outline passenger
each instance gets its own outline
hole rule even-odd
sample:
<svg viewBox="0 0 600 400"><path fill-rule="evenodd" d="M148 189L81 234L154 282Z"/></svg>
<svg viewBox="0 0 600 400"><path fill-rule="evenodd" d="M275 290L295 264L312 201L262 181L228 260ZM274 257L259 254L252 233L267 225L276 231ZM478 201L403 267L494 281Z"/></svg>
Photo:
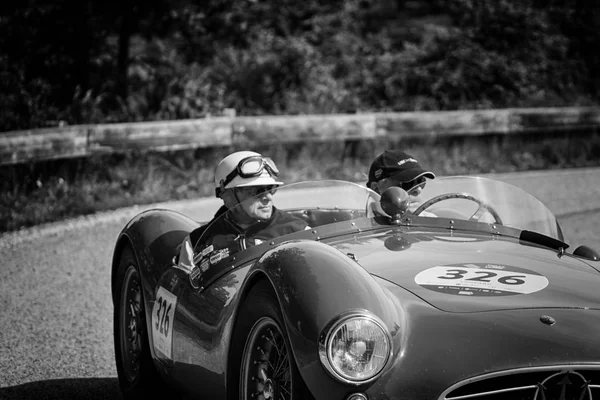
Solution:
<svg viewBox="0 0 600 400"><path fill-rule="evenodd" d="M410 197L409 204L409 210L414 211L420 203L420 195L426 184L427 178L431 179L435 179L434 173L421 167L416 159L410 155L400 150L386 150L375 158L370 167L368 178L367 187L380 194L390 187L395 186L404 189ZM435 216L426 211L420 215L427 216Z"/></svg>

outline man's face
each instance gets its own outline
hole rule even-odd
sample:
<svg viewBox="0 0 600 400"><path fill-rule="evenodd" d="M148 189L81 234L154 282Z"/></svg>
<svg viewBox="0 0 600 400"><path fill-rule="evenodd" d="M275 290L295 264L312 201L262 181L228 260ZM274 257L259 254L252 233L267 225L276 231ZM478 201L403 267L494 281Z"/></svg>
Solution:
<svg viewBox="0 0 600 400"><path fill-rule="evenodd" d="M240 202L240 205L247 215L255 219L265 220L271 217L273 209L273 195L275 191L273 186L252 186L250 187L242 187L236 189L238 198Z"/></svg>

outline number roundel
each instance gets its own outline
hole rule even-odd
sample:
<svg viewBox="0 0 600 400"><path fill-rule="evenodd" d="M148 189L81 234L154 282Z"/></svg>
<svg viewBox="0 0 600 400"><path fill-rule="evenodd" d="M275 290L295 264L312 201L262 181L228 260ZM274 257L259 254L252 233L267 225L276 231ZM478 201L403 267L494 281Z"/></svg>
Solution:
<svg viewBox="0 0 600 400"><path fill-rule="evenodd" d="M533 271L513 266L481 263L473 263L471 264L457 264L436 266L420 272L415 277L415 283L425 288L444 293L458 295L481 296L501 296L521 294L530 294L544 289L550 283L546 277Z"/></svg>

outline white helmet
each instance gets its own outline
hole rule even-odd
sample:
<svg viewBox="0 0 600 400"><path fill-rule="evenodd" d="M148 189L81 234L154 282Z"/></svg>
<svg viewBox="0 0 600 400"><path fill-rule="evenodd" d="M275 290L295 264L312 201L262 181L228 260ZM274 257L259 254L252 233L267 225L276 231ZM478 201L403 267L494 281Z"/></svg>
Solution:
<svg viewBox="0 0 600 400"><path fill-rule="evenodd" d="M219 197L223 190L236 187L279 185L284 183L277 180L279 172L274 162L269 157L264 157L258 153L250 151L240 151L231 154L224 158L217 166L215 172L216 195Z"/></svg>

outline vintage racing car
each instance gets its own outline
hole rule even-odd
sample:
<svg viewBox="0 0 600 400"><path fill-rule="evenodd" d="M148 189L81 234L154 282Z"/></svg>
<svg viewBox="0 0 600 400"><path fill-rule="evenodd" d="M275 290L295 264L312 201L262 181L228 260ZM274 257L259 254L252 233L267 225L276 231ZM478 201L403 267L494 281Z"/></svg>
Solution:
<svg viewBox="0 0 600 400"><path fill-rule="evenodd" d="M180 255L190 232L202 224L174 211L158 209L140 213L124 227L115 245L112 269L115 356L118 376L124 398L173 398L179 396L206 399L317 399L321 400L444 399L600 399L600 264L598 252L584 245L570 251L556 218L537 198L512 185L480 177L446 177L428 181L417 209L410 207L410 195L395 187L380 195L360 185L343 181L317 181L283 185L274 196L275 207L305 220L311 228L248 246L243 235L225 250L201 245L210 234L200 236L192 261Z"/></svg>

